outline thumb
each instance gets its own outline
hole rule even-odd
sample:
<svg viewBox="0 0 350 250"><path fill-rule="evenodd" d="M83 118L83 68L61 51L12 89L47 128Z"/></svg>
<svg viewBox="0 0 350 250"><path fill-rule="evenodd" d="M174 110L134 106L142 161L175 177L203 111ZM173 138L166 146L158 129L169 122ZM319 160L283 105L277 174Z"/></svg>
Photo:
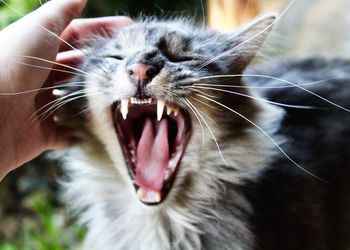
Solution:
<svg viewBox="0 0 350 250"><path fill-rule="evenodd" d="M2 51L0 59L0 71L4 72L8 72L8 75L0 74L0 81L9 82L9 79L17 83L21 83L21 86L13 85L14 90L19 91L18 87L22 88L23 83L29 83L41 84L45 79L49 72L39 68L35 68L27 66L28 64L48 68L52 66L37 60L23 60L23 55L40 58L53 61L56 57L60 44L60 40L59 36L70 22L81 13L86 4L87 0L50 0L36 10L25 16L18 21L10 25L0 32L0 47ZM18 61L27 63L27 65L21 65Z"/></svg>
<svg viewBox="0 0 350 250"><path fill-rule="evenodd" d="M30 20L25 20L28 24L37 26L39 24L50 31L56 34L56 35L60 35L68 25L75 17L79 16L86 4L88 0L51 0L44 4L39 8L22 19L28 19Z"/></svg>

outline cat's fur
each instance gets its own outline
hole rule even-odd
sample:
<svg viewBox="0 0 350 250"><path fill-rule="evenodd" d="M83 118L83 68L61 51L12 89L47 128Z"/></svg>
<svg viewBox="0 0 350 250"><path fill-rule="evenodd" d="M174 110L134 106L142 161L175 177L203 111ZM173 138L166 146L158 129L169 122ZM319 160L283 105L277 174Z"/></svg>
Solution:
<svg viewBox="0 0 350 250"><path fill-rule="evenodd" d="M269 27L275 19L270 16L260 19L232 34L222 34L195 27L187 21L142 21L120 31L112 38L104 39L89 49L87 61L81 67L90 74L81 80L86 81L85 89L88 94L86 102L88 109L82 122L86 130L80 146L72 150L66 161L66 168L71 180L65 184L67 202L73 207L81 211L81 220L88 228L84 249L148 249L156 250L171 249L229 249L240 250L263 249L345 249L350 246L350 231L346 227L350 219L345 209L350 207L346 184L349 176L350 158L350 115L298 88L265 89L259 92L247 89L225 89L264 98L276 102L296 105L317 106L311 109L282 108L254 99L217 91L199 90L239 113L235 113L200 96L195 96L195 89L182 88L184 80L214 75L241 74L261 46L270 31ZM158 206L146 206L138 200L127 170L112 121L111 105L124 98L133 96L135 89L118 71L125 60L165 62L160 73L153 79L156 83L150 91L156 97L177 103L191 114L193 131L174 184L167 198ZM307 82L330 79L327 83L304 86L350 109L349 87L350 67L347 61L325 61L318 59L297 62L290 62L289 66L278 65L263 73L295 82ZM200 82L220 85L261 86L287 85L268 78L233 77L207 79ZM200 111L212 131L202 122L205 138L202 146L202 130L198 115L175 96L187 97ZM326 183L300 169L287 158L261 130L271 136L291 158L314 174L331 182ZM168 63L183 52L202 56L198 61ZM222 53L226 54L198 71L198 66ZM105 59L107 55L117 53L127 57L123 60ZM217 138L225 163L221 157L212 134ZM101 74L107 74L110 79L106 80ZM243 115L254 123L249 122L239 115Z"/></svg>

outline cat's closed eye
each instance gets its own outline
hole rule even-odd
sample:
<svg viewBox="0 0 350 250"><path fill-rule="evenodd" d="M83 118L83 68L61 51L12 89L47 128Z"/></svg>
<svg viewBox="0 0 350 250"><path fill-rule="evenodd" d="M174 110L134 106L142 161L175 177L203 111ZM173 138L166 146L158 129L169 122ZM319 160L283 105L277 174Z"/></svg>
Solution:
<svg viewBox="0 0 350 250"><path fill-rule="evenodd" d="M173 55L169 54L171 55L167 55L167 59L171 62L185 62L194 61L195 59L196 58L189 55Z"/></svg>
<svg viewBox="0 0 350 250"><path fill-rule="evenodd" d="M107 56L103 56L106 58L120 60L120 61L124 59L126 57L124 57L120 55L105 55Z"/></svg>

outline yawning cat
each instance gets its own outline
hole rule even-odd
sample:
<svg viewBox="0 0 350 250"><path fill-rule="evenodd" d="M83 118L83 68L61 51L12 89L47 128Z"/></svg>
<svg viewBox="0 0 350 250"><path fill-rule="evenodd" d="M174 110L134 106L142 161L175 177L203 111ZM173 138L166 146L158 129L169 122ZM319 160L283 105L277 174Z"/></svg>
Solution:
<svg viewBox="0 0 350 250"><path fill-rule="evenodd" d="M83 133L81 143L71 151L66 160L66 168L70 180L65 184L67 202L81 213L81 220L88 228L84 249L90 250L135 249L154 250L177 249L299 249L345 249L350 246L350 218L347 214L350 202L346 184L350 173L350 115L345 112L350 108L349 87L350 66L346 60L325 61L319 58L272 65L264 73L246 69L268 36L275 20L275 16L266 16L257 19L233 33L225 34L198 27L187 20L142 20L120 30L112 37L99 39L86 50L86 59L80 68L87 74L76 80L85 84L79 89L72 89L72 95L82 93L87 96L83 103L79 103L84 115L80 122Z"/></svg>

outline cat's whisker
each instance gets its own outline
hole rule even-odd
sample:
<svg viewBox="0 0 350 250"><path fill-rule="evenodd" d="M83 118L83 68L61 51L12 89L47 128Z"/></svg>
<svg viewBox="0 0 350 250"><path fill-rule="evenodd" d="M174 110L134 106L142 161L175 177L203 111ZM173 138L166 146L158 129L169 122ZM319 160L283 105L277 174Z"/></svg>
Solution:
<svg viewBox="0 0 350 250"><path fill-rule="evenodd" d="M225 87L229 88L248 89L276 89L291 88L295 88L295 86L291 85L271 86L256 86L236 85L223 85L217 84L199 83L195 83L193 84L194 81L189 82L191 83L195 86L206 86ZM314 85L318 84L325 83L331 80L335 80L337 78L332 78L334 79L328 79L311 82L298 84L296 85L301 86L307 86ZM210 76L206 77L199 77L197 81L203 80L204 79L208 79L217 78L220 76ZM232 75L230 76L226 76L229 77L240 77L240 75Z"/></svg>
<svg viewBox="0 0 350 250"><path fill-rule="evenodd" d="M191 90L202 94L212 98L216 98L216 96L212 95L209 94L204 92L204 91L197 89L199 88L194 88L189 86L180 87L183 89L191 89Z"/></svg>
<svg viewBox="0 0 350 250"><path fill-rule="evenodd" d="M96 95L98 93L90 93L88 94L84 94L74 97L71 98L67 100L65 100L55 104L42 114L45 114L41 116L39 118L40 121L43 121L49 117L62 107L67 104L75 100L85 97Z"/></svg>
<svg viewBox="0 0 350 250"><path fill-rule="evenodd" d="M46 104L37 110L25 121L23 126L21 130L19 130L17 134L15 136L16 138L20 137L22 132L26 130L30 125L36 121L36 119L40 120L41 115L47 112L47 110L45 112L41 113L40 112L44 110L48 107L50 107L48 110L53 109L49 106L55 105L59 102L64 100L65 99L75 95L79 95L77 94L82 93L84 92L80 90L69 94L69 95L64 96L54 100ZM41 125L39 124L37 127L38 127Z"/></svg>
<svg viewBox="0 0 350 250"><path fill-rule="evenodd" d="M267 132L255 123L239 112L215 100L200 94L194 94L214 103L228 110L237 115L252 125L260 131L266 138L270 140L279 151L292 163L297 167L306 173L319 180L328 183L328 181L316 175L304 168L290 157Z"/></svg>
<svg viewBox="0 0 350 250"><path fill-rule="evenodd" d="M17 95L26 94L37 92L41 92L47 90L52 90L61 88L72 87L82 87L86 86L86 85L82 83L87 83L85 82L68 82L70 83L66 83L49 87L44 87L30 90L18 92L6 93L0 93L0 96L13 96ZM75 84L72 84L73 83ZM80 84L81 83L83 84Z"/></svg>
<svg viewBox="0 0 350 250"><path fill-rule="evenodd" d="M201 128L202 136L202 147L204 146L205 142L205 136L204 129L203 125L201 121L196 113L196 112L186 101L183 97L178 97L186 106L190 108L190 109L193 113L198 121Z"/></svg>
<svg viewBox="0 0 350 250"><path fill-rule="evenodd" d="M43 69L51 71L66 73L79 76L85 76L85 74L82 74L71 71L65 70L56 69L48 67L36 65L26 63L18 61L16 61L17 63L28 66L35 68Z"/></svg>
<svg viewBox="0 0 350 250"><path fill-rule="evenodd" d="M231 56L234 51L238 49L245 44L259 37L259 36L273 27L275 23L277 23L286 13L294 3L297 0L291 0L285 8L280 14L272 23L268 25L263 29L258 32L249 38L247 39L235 46L230 49L227 50L211 59L205 62L196 68L195 71L198 70L199 70L208 65L214 62L223 57L227 56Z"/></svg>
<svg viewBox="0 0 350 250"><path fill-rule="evenodd" d="M223 110L217 107L214 107L214 106L204 102L195 97L191 96L191 99L193 99L198 102L213 109L215 109L221 111Z"/></svg>
<svg viewBox="0 0 350 250"><path fill-rule="evenodd" d="M27 59L32 59L40 61L45 62L56 65L69 69L71 69L77 72L79 72L85 75L89 75L89 73L78 68L74 67L64 64L53 61L38 57L23 55L18 55L18 57L29 58Z"/></svg>
<svg viewBox="0 0 350 250"><path fill-rule="evenodd" d="M185 98L185 99L190 106L192 106L193 109L196 110L197 113L200 117L208 129L210 133L213 138L214 142L215 143L219 153L225 165L227 165L220 147L215 135L207 122L204 118L201 113L188 99L189 98Z"/></svg>
<svg viewBox="0 0 350 250"><path fill-rule="evenodd" d="M234 75L217 75L217 77L258 77L275 80L283 82L293 86L302 90L324 101L331 105L350 113L350 110L321 96L316 93L301 86L297 84L287 80L271 76L266 75L254 74L238 74ZM213 78L216 76L209 76L205 79L209 79L209 77Z"/></svg>
<svg viewBox="0 0 350 250"><path fill-rule="evenodd" d="M207 106L213 109L220 110L219 108L215 107L204 102L199 100L199 99L192 96L190 97L188 98L190 98L197 102ZM217 124L217 121L216 121L212 118L206 113L203 111L202 110L202 115L203 115L214 124L218 125ZM192 103L194 106L193 102Z"/></svg>
<svg viewBox="0 0 350 250"><path fill-rule="evenodd" d="M249 98L259 101L275 105L284 107L300 109L321 109L320 107L312 106L299 105L295 105L283 103L276 102L261 98L254 96L241 93L227 90L218 88L208 87L195 86L193 87L187 87L193 89L198 89L196 88L211 90L228 93L232 94Z"/></svg>
<svg viewBox="0 0 350 250"><path fill-rule="evenodd" d="M57 101L52 104L51 102L51 107L46 110L38 116L39 120L43 121L44 120L48 117L50 116L63 106L72 101L76 100L80 98L92 96L98 94L98 92L92 92L86 93L85 89L81 91L77 91L70 94L66 96L64 96L56 100ZM70 97L67 99L65 98Z"/></svg>
<svg viewBox="0 0 350 250"><path fill-rule="evenodd" d="M49 110L58 103L64 100L73 96L80 95L78 94L82 94L86 91L84 90L80 90L76 91L67 95L61 97L52 101L51 101L38 109L28 120L26 123L30 123L33 119L34 121L36 117L40 117L41 115ZM42 113L41 113L44 110L46 111ZM46 110L45 110L46 108L48 109Z"/></svg>

